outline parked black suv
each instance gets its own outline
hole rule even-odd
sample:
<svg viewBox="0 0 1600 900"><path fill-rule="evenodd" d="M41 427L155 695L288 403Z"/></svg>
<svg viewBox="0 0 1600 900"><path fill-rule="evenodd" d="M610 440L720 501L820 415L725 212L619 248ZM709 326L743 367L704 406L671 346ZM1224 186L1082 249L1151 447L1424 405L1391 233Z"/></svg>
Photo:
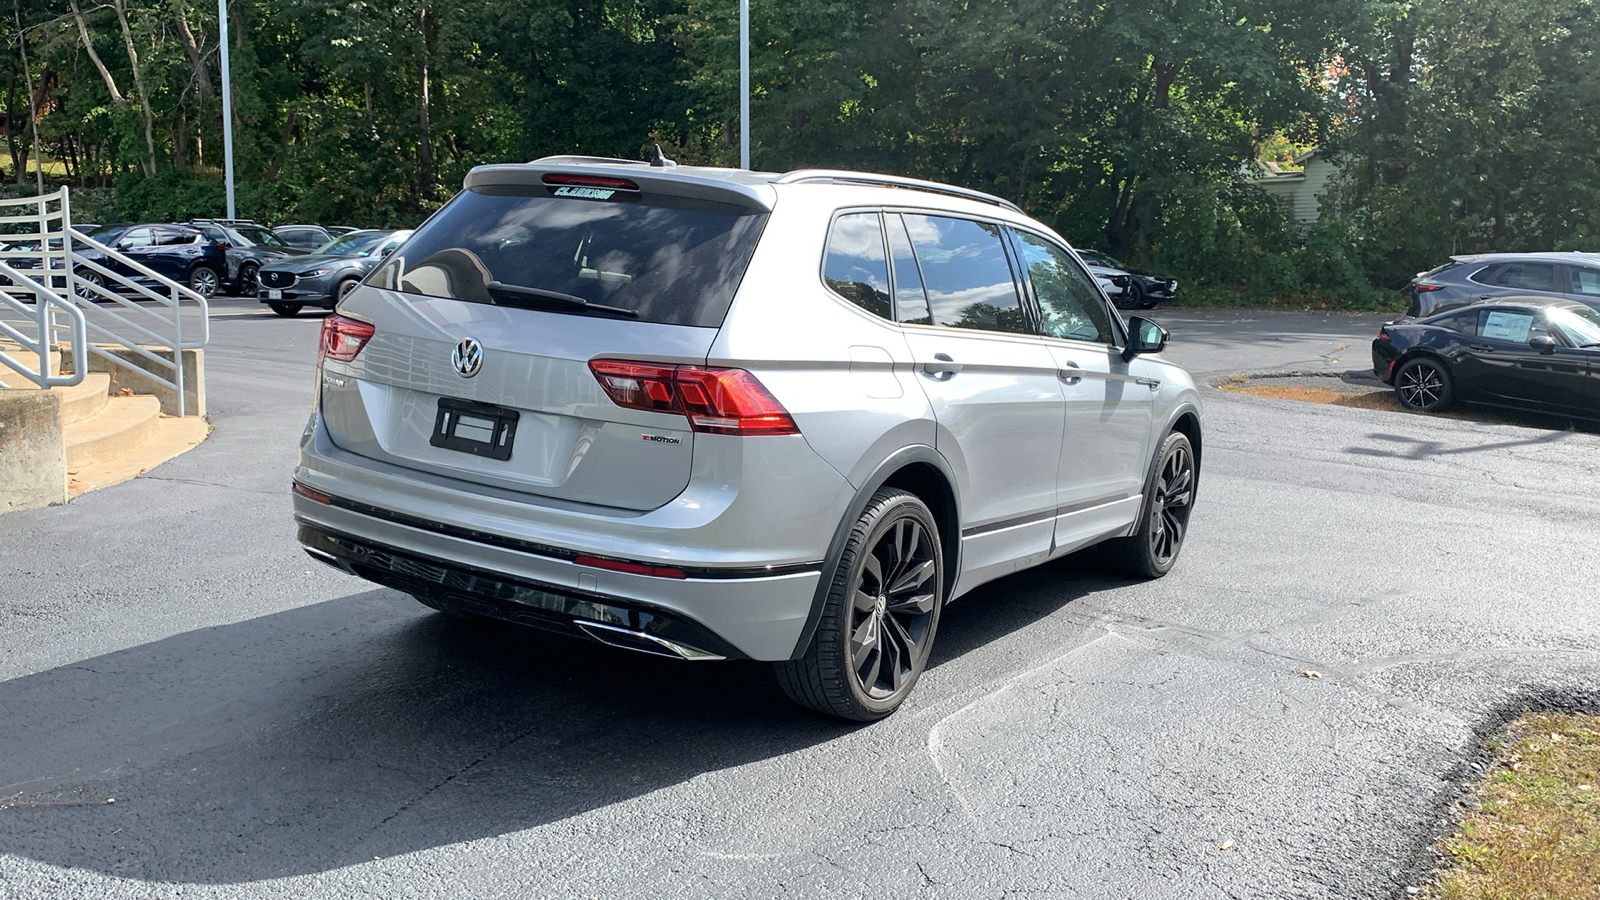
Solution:
<svg viewBox="0 0 1600 900"><path fill-rule="evenodd" d="M263 263L291 256L303 255L309 251L291 245L263 225L249 220L207 219L193 219L189 224L204 231L226 249L226 266L222 286L233 295L255 297L259 288L258 273Z"/></svg>

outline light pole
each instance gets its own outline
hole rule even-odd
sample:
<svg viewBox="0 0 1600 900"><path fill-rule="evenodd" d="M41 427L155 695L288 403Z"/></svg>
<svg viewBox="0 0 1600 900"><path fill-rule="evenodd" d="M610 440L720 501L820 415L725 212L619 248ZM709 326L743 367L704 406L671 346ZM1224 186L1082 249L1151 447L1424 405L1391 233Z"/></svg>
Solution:
<svg viewBox="0 0 1600 900"><path fill-rule="evenodd" d="M739 12L740 20L740 98L741 168L747 170L751 169L750 150L750 70L749 47L749 0L740 0Z"/></svg>
<svg viewBox="0 0 1600 900"><path fill-rule="evenodd" d="M218 0L219 18L221 76L223 108L223 133L227 219L235 219L235 203L233 161L232 100L230 74L227 0Z"/></svg>

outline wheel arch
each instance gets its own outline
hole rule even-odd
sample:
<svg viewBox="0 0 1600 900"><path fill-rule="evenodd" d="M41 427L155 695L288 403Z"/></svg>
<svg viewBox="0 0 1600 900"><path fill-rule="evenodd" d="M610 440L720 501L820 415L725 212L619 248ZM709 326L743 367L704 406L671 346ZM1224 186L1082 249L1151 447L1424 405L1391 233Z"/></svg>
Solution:
<svg viewBox="0 0 1600 900"><path fill-rule="evenodd" d="M838 565L850 532L875 493L884 486L904 490L918 497L931 511L939 528L939 539L945 563L943 583L946 601L954 588L960 569L960 502L954 486L956 482L947 462L932 446L917 445L900 449L881 463L858 487L830 542L822 573L806 622L791 654L792 659L802 656L814 637L832 581L832 574Z"/></svg>

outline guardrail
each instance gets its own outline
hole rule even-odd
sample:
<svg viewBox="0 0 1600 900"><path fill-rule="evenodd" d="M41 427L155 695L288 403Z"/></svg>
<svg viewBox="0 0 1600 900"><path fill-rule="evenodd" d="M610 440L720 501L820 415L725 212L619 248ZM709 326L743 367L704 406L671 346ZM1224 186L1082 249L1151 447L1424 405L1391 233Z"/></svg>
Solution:
<svg viewBox="0 0 1600 900"><path fill-rule="evenodd" d="M42 388L78 383L61 378L82 379L90 354L143 376L176 392L178 415L186 415L183 350L201 348L210 340L208 299L71 226L70 194L65 186L53 194L0 201L0 227L11 233L0 235L0 275L11 281L10 287L0 287L0 312L11 311L10 323L0 316L0 334L19 344L23 351L14 356L0 347L0 362ZM72 347L75 370L71 376L52 375L49 363L49 348L59 341ZM37 370L16 358L35 354L41 362ZM141 362L137 362L104 346L122 347ZM32 294L32 309L13 293ZM185 309L199 321L186 329ZM31 325L32 336L16 325ZM28 213L10 212L18 208L30 208Z"/></svg>

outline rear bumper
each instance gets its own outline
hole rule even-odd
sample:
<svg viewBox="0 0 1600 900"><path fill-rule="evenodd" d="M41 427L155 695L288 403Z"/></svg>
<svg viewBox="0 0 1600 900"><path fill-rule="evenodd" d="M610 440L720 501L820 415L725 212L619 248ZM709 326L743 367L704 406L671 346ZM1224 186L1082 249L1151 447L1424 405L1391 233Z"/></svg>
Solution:
<svg viewBox="0 0 1600 900"><path fill-rule="evenodd" d="M313 558L359 577L426 599L430 604L454 611L480 615L576 636L593 638L608 644L681 659L706 660L738 658L745 655L699 623L651 605L622 601L510 578L446 560L434 559L336 532L302 519L298 529L298 539Z"/></svg>
<svg viewBox="0 0 1600 900"><path fill-rule="evenodd" d="M413 593L449 589L448 606L476 594L502 608L472 610L516 621L541 614L526 598L548 594L642 610L692 624L716 640L686 643L718 655L774 661L793 657L812 611L828 546L853 494L847 481L819 461L809 466L782 456L774 442L751 451L745 463L749 480L729 470L735 492L726 483L701 489L693 483L678 500L655 511L639 513L547 503L365 458L336 447L315 414L305 434L294 481L332 498L327 504L296 493L292 499L303 545L349 562L341 567L377 582ZM317 535L326 535L471 575L475 578L402 583L371 561L355 561ZM683 578L620 571L576 562L578 555L664 566L684 572ZM763 464L782 470L784 478L758 468Z"/></svg>
<svg viewBox="0 0 1600 900"><path fill-rule="evenodd" d="M1400 356L1393 346L1392 342L1374 341L1371 350L1374 376L1386 384L1392 385L1394 374L1393 370L1394 364Z"/></svg>

